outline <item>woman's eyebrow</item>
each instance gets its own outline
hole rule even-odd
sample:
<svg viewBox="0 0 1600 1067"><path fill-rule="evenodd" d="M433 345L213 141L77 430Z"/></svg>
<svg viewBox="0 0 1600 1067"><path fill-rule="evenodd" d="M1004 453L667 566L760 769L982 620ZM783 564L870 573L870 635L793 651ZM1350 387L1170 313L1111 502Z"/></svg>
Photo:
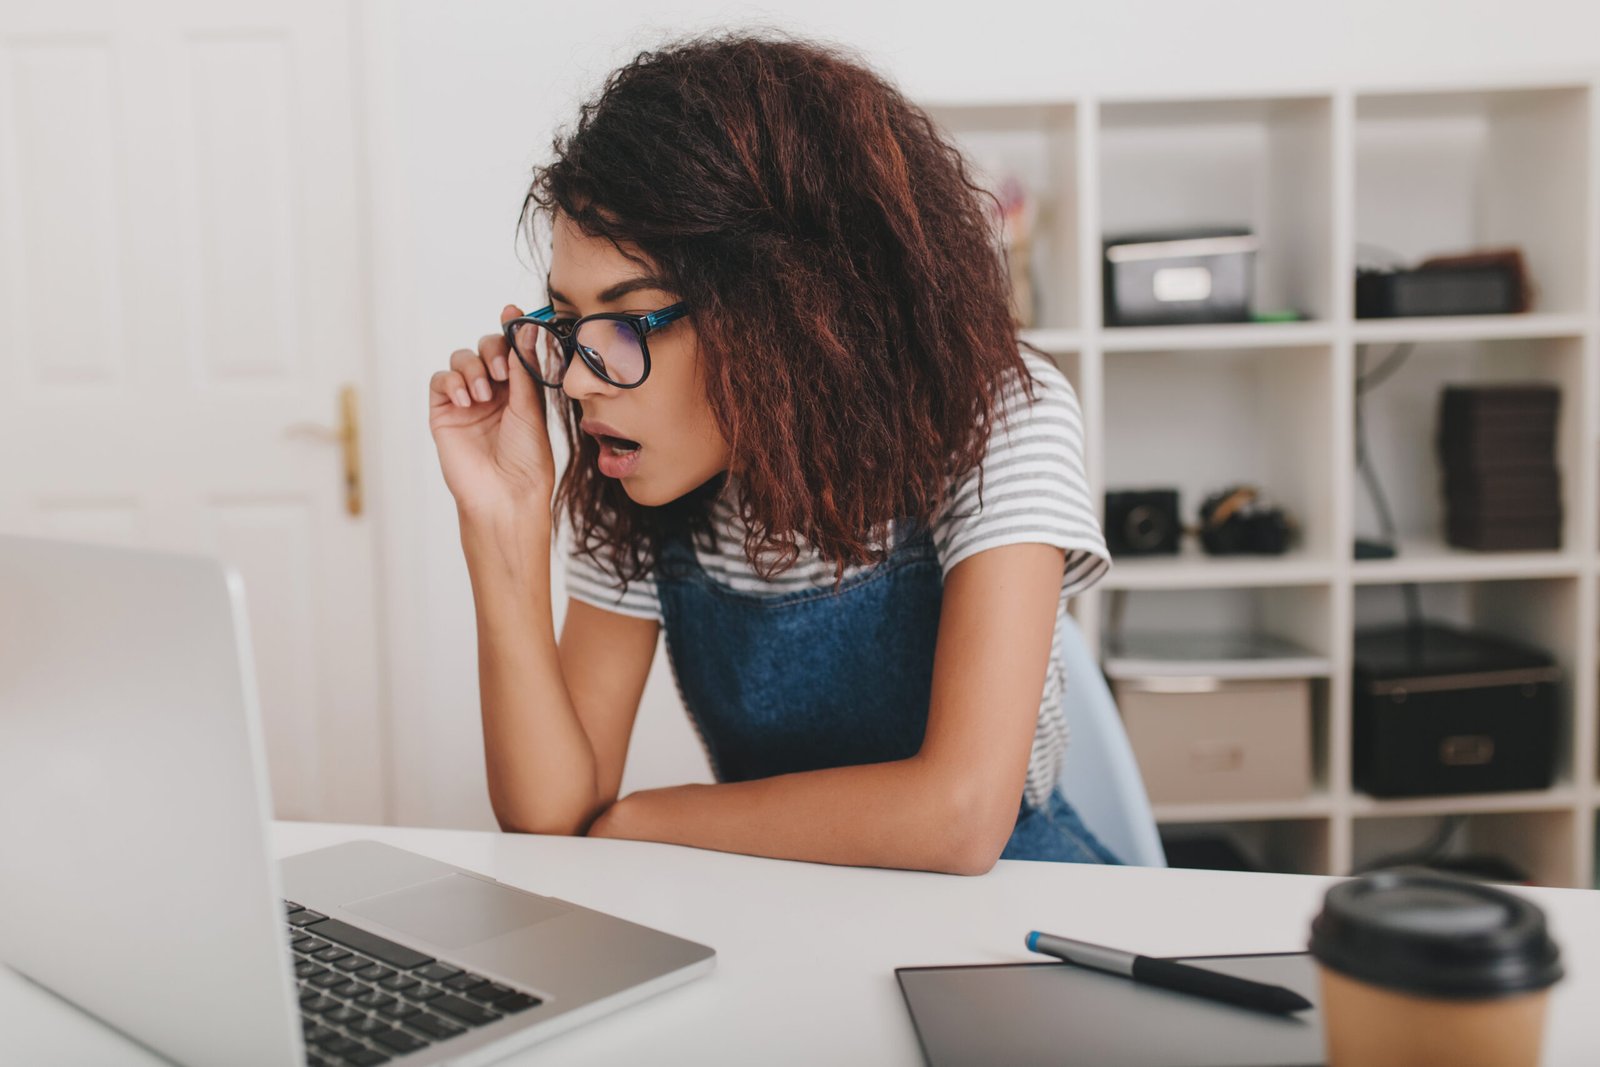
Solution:
<svg viewBox="0 0 1600 1067"><path fill-rule="evenodd" d="M641 275L618 282L598 294L597 302L603 304L613 302L630 293L641 290L658 290L670 293L663 278L652 275ZM551 300L575 306L574 302L550 285L547 277L547 291Z"/></svg>

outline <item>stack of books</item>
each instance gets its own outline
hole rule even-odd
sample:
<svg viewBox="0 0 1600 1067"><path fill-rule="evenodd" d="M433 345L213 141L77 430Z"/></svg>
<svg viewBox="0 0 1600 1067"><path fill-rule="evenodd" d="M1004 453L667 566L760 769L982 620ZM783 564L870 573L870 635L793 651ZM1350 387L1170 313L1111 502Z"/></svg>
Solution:
<svg viewBox="0 0 1600 1067"><path fill-rule="evenodd" d="M1447 539L1452 546L1485 551L1552 550L1561 548L1562 506L1555 445L1561 391L1555 385L1538 383L1446 387L1442 394L1438 444L1444 475Z"/></svg>

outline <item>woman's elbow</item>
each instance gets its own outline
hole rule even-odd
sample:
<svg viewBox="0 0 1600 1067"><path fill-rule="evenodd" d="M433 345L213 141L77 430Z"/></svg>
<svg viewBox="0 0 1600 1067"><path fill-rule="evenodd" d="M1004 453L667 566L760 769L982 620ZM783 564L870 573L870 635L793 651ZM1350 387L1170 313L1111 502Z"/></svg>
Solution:
<svg viewBox="0 0 1600 1067"><path fill-rule="evenodd" d="M945 873L978 877L992 870L1004 851L1015 823L1015 817L1008 811L996 814L994 803L974 800L956 804L947 824L948 832L944 838L940 868Z"/></svg>
<svg viewBox="0 0 1600 1067"><path fill-rule="evenodd" d="M558 836L584 836L597 813L592 810L577 812L562 812L550 810L531 812L517 809L515 805L496 800L491 796L491 807L501 832Z"/></svg>

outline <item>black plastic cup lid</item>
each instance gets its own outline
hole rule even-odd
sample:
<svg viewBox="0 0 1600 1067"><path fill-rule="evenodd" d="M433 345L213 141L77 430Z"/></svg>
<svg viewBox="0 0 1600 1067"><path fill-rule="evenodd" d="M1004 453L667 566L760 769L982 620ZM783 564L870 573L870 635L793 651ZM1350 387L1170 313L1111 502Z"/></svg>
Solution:
<svg viewBox="0 0 1600 1067"><path fill-rule="evenodd" d="M1558 949L1548 934L1543 911L1527 900L1494 887L1423 869L1398 869L1374 873L1336 885L1326 894L1323 910L1313 922L1309 952L1326 967L1375 986L1437 998L1470 999L1502 996L1548 988L1563 976Z"/></svg>

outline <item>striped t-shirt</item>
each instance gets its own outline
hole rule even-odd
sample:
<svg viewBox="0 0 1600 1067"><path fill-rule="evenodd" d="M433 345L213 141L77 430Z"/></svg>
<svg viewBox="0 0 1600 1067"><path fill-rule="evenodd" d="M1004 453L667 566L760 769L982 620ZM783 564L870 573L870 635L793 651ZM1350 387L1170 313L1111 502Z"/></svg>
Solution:
<svg viewBox="0 0 1600 1067"><path fill-rule="evenodd" d="M1109 568L1109 557L1089 494L1084 465L1082 415L1074 391L1056 364L1024 349L1023 358L1036 384L1031 402L1020 381L1013 381L1004 396L1004 419L996 419L984 462L982 494L979 499L979 468L967 474L931 526L934 545L944 574L975 553L1016 543L1043 543L1065 549L1066 555L1050 661L1044 685L1023 795L1033 807L1044 803L1057 780L1069 737L1061 706L1065 681L1059 645L1067 599L1094 584ZM768 581L756 575L743 553L743 528L735 504L736 487L731 477L713 506L712 520L719 548L711 553L696 545L696 557L710 578L740 592L774 595L835 585L836 567L801 544L801 558L794 566ZM624 584L582 554L567 554L566 586L570 597L621 614L658 620L662 618L654 582L648 576ZM847 567L845 578L865 568Z"/></svg>

